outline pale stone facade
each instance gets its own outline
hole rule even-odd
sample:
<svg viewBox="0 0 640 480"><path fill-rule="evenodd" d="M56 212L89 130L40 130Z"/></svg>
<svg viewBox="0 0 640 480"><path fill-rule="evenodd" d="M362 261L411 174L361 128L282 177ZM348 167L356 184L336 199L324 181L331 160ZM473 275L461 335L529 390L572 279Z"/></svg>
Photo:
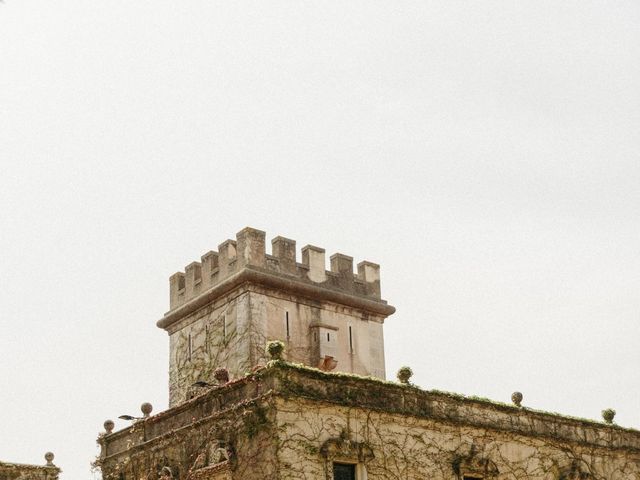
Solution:
<svg viewBox="0 0 640 480"><path fill-rule="evenodd" d="M121 431L113 432L113 421L105 422L105 431L98 439L102 451L96 463L106 480L469 480L640 480L640 431L614 425L609 411L604 423L537 411L521 406L522 395L515 391L510 405L435 391L424 391L408 383L412 372L406 367L399 372L399 383L385 381L382 322L394 309L380 299L379 267L364 261L354 275L350 256L332 255L330 272L324 271L324 250L305 246L300 264L295 261L295 242L279 237L273 240L273 256L264 253L264 232L244 228L234 241L223 242L218 252L205 255L201 264L193 264L171 278L171 309L158 324L170 334L170 409L150 417L151 405L143 404L144 417ZM311 368L329 357L338 363L333 372ZM269 344L270 359L265 358L265 341L281 339Z"/></svg>
<svg viewBox="0 0 640 480"><path fill-rule="evenodd" d="M311 381L298 371L303 386L296 397L284 397L276 402L276 429L283 432L278 453L280 463L289 467L282 471L279 478L292 480L301 478L330 479L331 462L337 461L356 464L358 468L358 479L417 479L451 480L466 477L488 479L573 480L581 479L640 480L640 432L511 406L464 398L460 396L373 384L349 379L336 381L339 385L360 400L350 401L342 395L336 395L340 401L332 401L333 394L315 394L323 381L336 382L330 378ZM379 398L365 399L375 391Z"/></svg>
<svg viewBox="0 0 640 480"><path fill-rule="evenodd" d="M278 339L287 343L287 360L314 366L328 358L336 365L336 370L385 379L383 322L395 309L381 299L379 266L367 261L359 263L357 275L353 271L353 258L337 253L330 258L331 270L325 271L325 251L319 247L307 246L302 249L302 263L296 262L296 241L277 236L272 242L272 256L265 253L265 232L246 227L237 234L237 241L228 240L220 245L217 252L208 252L202 259L187 266L184 273L177 273L170 277L170 311L157 323L170 335L170 405L176 405L193 394L192 386L196 381L213 382L213 371L219 367L226 367L234 378L241 376L263 361L265 341Z"/></svg>

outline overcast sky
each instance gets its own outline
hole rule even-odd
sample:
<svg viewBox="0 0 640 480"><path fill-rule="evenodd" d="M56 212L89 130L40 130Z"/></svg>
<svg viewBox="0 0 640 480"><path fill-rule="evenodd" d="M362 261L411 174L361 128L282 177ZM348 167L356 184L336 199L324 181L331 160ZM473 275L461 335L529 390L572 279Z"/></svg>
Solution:
<svg viewBox="0 0 640 480"><path fill-rule="evenodd" d="M43 452L52 450L66 480L94 477L89 468L104 419L136 413L144 400L153 403L156 412L167 407L168 336L154 324L168 308L168 277L247 225L297 240L299 248L308 243L382 264L382 295L398 310L385 324L387 375L392 378L400 365L412 366L418 385L507 401L515 389L524 392L524 405L599 420L602 408L615 407L619 424L640 429L640 3L636 1L280 1L63 1L5 0L0 6L0 460L44 464Z"/></svg>

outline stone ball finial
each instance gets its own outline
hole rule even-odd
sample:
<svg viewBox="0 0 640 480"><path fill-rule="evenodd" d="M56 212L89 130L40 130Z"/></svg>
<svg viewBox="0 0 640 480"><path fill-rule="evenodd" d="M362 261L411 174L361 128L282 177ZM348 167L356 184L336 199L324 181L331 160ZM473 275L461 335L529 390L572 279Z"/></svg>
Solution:
<svg viewBox="0 0 640 480"><path fill-rule="evenodd" d="M398 371L396 376L399 381L404 384L409 384L409 379L413 376L413 372L411 368L407 366L402 366Z"/></svg>
<svg viewBox="0 0 640 480"><path fill-rule="evenodd" d="M218 384L223 385L229 382L230 376L229 378L229 373L227 369L223 367L220 367L215 369L213 377L217 380Z"/></svg>
<svg viewBox="0 0 640 480"><path fill-rule="evenodd" d="M267 342L266 349L266 353L270 355L272 360L282 360L282 356L285 348L284 342L277 340Z"/></svg>
<svg viewBox="0 0 640 480"><path fill-rule="evenodd" d="M48 466L53 466L54 454L51 452L46 452L44 456L45 459L47 463L45 464Z"/></svg>
<svg viewBox="0 0 640 480"><path fill-rule="evenodd" d="M616 414L616 411L610 408L606 409L601 412L603 418L606 423L611 424L613 423L613 420Z"/></svg>
<svg viewBox="0 0 640 480"><path fill-rule="evenodd" d="M106 434L110 434L112 433L115 426L114 422L111 420L109 419L105 421L103 425L105 430Z"/></svg>
<svg viewBox="0 0 640 480"><path fill-rule="evenodd" d="M140 408L142 413L145 418L150 416L151 412L152 412L153 408L152 404L147 402L143 402L145 403L142 403Z"/></svg>
<svg viewBox="0 0 640 480"><path fill-rule="evenodd" d="M519 407L522 407L521 403L523 399L523 395L520 391L516 391L512 393L511 398L513 404Z"/></svg>

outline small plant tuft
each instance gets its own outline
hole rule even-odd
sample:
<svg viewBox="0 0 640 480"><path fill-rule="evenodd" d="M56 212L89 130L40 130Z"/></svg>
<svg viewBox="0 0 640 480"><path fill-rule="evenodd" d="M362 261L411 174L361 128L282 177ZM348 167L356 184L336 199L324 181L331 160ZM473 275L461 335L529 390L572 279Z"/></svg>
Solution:
<svg viewBox="0 0 640 480"><path fill-rule="evenodd" d="M411 383L409 381L412 376L413 376L413 372L411 368L407 366L402 366L398 371L396 376L400 383L407 384Z"/></svg>
<svg viewBox="0 0 640 480"><path fill-rule="evenodd" d="M601 412L603 418L606 423L611 424L613 423L613 420L616 414L616 411L610 408L606 409Z"/></svg>
<svg viewBox="0 0 640 480"><path fill-rule="evenodd" d="M518 407L522 407L521 403L523 399L523 395L521 392L517 391L512 393L511 397L512 403Z"/></svg>
<svg viewBox="0 0 640 480"><path fill-rule="evenodd" d="M272 360L281 360L284 352L285 346L283 342L278 340L274 340L276 341L271 341L267 342L266 347L266 353L270 356Z"/></svg>

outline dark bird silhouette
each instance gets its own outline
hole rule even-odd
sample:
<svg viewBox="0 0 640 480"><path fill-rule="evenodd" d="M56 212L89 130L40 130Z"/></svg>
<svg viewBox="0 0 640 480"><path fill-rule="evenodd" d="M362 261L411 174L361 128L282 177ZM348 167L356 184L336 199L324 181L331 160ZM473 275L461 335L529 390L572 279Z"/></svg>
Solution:
<svg viewBox="0 0 640 480"><path fill-rule="evenodd" d="M204 381L197 381L193 383L192 386L199 387L211 387L215 385L208 383Z"/></svg>
<svg viewBox="0 0 640 480"><path fill-rule="evenodd" d="M143 417L136 417L129 415L122 415L117 418L129 421L135 420L139 420Z"/></svg>

